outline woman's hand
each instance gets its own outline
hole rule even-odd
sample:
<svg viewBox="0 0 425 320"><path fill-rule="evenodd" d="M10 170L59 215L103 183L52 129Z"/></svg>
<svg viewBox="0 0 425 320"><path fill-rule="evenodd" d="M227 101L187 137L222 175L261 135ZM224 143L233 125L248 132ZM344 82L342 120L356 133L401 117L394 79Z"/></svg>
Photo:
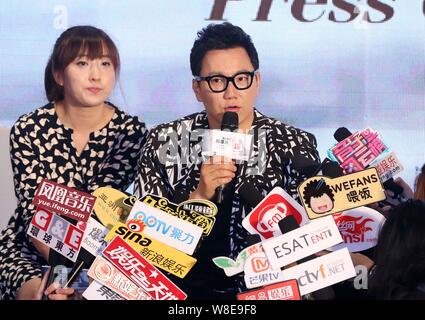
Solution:
<svg viewBox="0 0 425 320"><path fill-rule="evenodd" d="M46 272L43 277L40 284L35 297L34 300L40 300L43 298L43 294L47 296L49 300L66 300L70 299L73 294L74 294L75 290L74 288L60 288L60 284L57 282L52 283L49 287L45 289L45 287L47 283L49 275L50 272Z"/></svg>
<svg viewBox="0 0 425 320"><path fill-rule="evenodd" d="M50 300L67 300L71 299L74 294L75 290L74 288L61 288L59 283L55 282L54 281L44 292L44 293L48 298Z"/></svg>
<svg viewBox="0 0 425 320"><path fill-rule="evenodd" d="M360 253L350 253L350 256L354 265L354 266L361 265L365 266L368 270L374 265L374 261L367 257L367 256Z"/></svg>

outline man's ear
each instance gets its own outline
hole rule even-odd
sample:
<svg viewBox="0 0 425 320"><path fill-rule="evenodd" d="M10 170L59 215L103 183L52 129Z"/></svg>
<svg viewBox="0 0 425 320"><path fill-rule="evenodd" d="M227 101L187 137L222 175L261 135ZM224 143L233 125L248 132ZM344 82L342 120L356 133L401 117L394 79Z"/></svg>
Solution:
<svg viewBox="0 0 425 320"><path fill-rule="evenodd" d="M197 81L193 79L192 82L192 88L195 94L196 98L198 102L203 102L201 95L201 93L200 82Z"/></svg>
<svg viewBox="0 0 425 320"><path fill-rule="evenodd" d="M55 81L58 85L63 86L63 72L57 71L53 71L53 76Z"/></svg>

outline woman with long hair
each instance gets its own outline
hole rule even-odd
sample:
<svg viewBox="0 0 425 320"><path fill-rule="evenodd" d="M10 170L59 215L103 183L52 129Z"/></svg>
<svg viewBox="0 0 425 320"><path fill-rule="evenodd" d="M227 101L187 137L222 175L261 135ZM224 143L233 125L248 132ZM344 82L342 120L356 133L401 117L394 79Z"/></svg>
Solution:
<svg viewBox="0 0 425 320"><path fill-rule="evenodd" d="M384 225L380 233L376 250L376 263L371 272L370 281L370 291L371 295L378 299L425 299L425 239L424 235L425 227L425 202L418 200L409 200L391 210Z"/></svg>

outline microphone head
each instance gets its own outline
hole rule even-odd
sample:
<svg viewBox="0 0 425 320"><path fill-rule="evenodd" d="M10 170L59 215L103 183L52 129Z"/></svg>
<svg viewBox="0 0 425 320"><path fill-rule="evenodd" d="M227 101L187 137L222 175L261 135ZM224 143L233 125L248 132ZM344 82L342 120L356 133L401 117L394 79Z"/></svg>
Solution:
<svg viewBox="0 0 425 320"><path fill-rule="evenodd" d="M328 286L313 292L311 294L314 300L331 300L335 299L335 292L332 286Z"/></svg>
<svg viewBox="0 0 425 320"><path fill-rule="evenodd" d="M298 223L293 215L288 215L290 216L286 216L278 222L278 224L280 231L284 234L288 232L292 231L300 227Z"/></svg>
<svg viewBox="0 0 425 320"><path fill-rule="evenodd" d="M177 204L181 204L180 203L185 201L189 199L189 195L187 193L180 189L176 189L174 195L172 199L172 203L173 202Z"/></svg>
<svg viewBox="0 0 425 320"><path fill-rule="evenodd" d="M314 176L318 169L320 168L321 164L314 161L314 160L305 157L300 154L297 154L292 160L292 167L303 175L304 175L309 178L310 177Z"/></svg>
<svg viewBox="0 0 425 320"><path fill-rule="evenodd" d="M260 235L256 234L248 234L247 238L246 239L247 241L247 245L250 246L255 244L261 242L261 238Z"/></svg>
<svg viewBox="0 0 425 320"><path fill-rule="evenodd" d="M345 127L339 127L335 132L333 136L338 142L342 141L350 136L351 136L351 132Z"/></svg>
<svg viewBox="0 0 425 320"><path fill-rule="evenodd" d="M221 126L221 130L225 130L236 131L238 128L239 121L238 116L239 115L235 112L233 112L227 111L229 112L225 112L223 116Z"/></svg>
<svg viewBox="0 0 425 320"><path fill-rule="evenodd" d="M242 199L249 205L254 208L255 207L262 201L264 197L262 195L257 189L250 184L246 182L241 185L241 186L238 190L238 192Z"/></svg>
<svg viewBox="0 0 425 320"><path fill-rule="evenodd" d="M393 192L395 197L403 193L404 190L403 187L396 183L393 178L391 178L389 179L383 183L384 188Z"/></svg>
<svg viewBox="0 0 425 320"><path fill-rule="evenodd" d="M78 255L77 262L79 261L83 261L84 263L83 268L90 268L96 257L84 248L81 248L79 253Z"/></svg>
<svg viewBox="0 0 425 320"><path fill-rule="evenodd" d="M329 160L331 159L325 158L323 162L322 163L322 175L332 178L335 178L340 177L344 175L344 172L341 166L336 162Z"/></svg>

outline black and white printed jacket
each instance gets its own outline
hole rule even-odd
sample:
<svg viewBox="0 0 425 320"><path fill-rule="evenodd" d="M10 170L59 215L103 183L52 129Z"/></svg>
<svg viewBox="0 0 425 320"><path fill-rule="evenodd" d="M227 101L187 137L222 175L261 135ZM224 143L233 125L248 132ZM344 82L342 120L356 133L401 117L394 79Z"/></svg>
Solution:
<svg viewBox="0 0 425 320"><path fill-rule="evenodd" d="M242 162L238 167L238 171L235 178L235 193L233 199L230 222L229 239L231 258L235 259L240 251L247 246L246 240L247 232L242 226L242 221L252 208L240 198L237 190L244 183L250 183L264 195L271 191L275 186L280 186L298 200L297 187L306 177L293 167L293 160L302 157L308 158L316 162L320 161L315 137L309 133L265 116L254 108L254 118L251 131L254 136L249 161ZM201 156L202 148L202 131L209 128L207 114L203 111L169 123L159 125L152 129L145 145L139 162L138 173L135 183L135 193L139 198L149 193L166 197L172 201L187 199L190 193L194 191L199 183L202 160Z"/></svg>

